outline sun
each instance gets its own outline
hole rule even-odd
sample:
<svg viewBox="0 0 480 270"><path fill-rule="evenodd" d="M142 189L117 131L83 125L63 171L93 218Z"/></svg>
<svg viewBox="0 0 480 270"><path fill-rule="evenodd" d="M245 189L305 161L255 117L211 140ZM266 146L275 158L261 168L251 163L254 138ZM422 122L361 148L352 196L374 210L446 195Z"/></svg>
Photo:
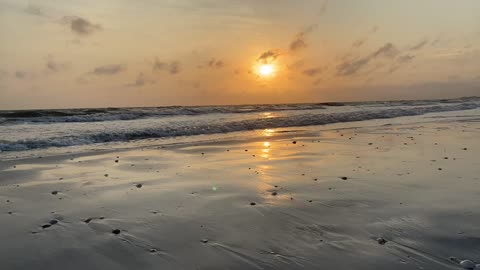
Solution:
<svg viewBox="0 0 480 270"><path fill-rule="evenodd" d="M263 77L265 77L273 75L275 71L275 68L273 64L261 64L258 70L259 75Z"/></svg>

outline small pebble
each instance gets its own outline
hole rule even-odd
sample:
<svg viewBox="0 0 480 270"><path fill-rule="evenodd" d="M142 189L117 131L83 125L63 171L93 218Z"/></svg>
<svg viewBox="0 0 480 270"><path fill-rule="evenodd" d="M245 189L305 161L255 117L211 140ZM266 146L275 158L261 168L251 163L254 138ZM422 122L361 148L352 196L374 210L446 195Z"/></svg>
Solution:
<svg viewBox="0 0 480 270"><path fill-rule="evenodd" d="M156 248L152 248L148 251L151 253L153 253L157 252L157 249Z"/></svg>
<svg viewBox="0 0 480 270"><path fill-rule="evenodd" d="M45 224L41 226L44 230L45 229L51 227L51 224Z"/></svg>
<svg viewBox="0 0 480 270"><path fill-rule="evenodd" d="M388 241L381 237L379 238L377 238L377 240L378 244L383 245L385 245L387 242Z"/></svg>
<svg viewBox="0 0 480 270"><path fill-rule="evenodd" d="M277 195L277 192L272 192L272 195L275 196Z"/></svg>
<svg viewBox="0 0 480 270"><path fill-rule="evenodd" d="M298 143L296 141L292 141L293 145L294 144Z"/></svg>
<svg viewBox="0 0 480 270"><path fill-rule="evenodd" d="M137 189L138 188L140 188L144 185L140 184L136 184Z"/></svg>
<svg viewBox="0 0 480 270"><path fill-rule="evenodd" d="M111 231L113 232L112 233L116 235L120 234L121 231L119 229L115 229Z"/></svg>
<svg viewBox="0 0 480 270"><path fill-rule="evenodd" d="M202 239L201 242L204 243L208 243L209 240L207 239Z"/></svg>
<svg viewBox="0 0 480 270"><path fill-rule="evenodd" d="M120 160L115 160L115 163L118 163L119 161Z"/></svg>
<svg viewBox="0 0 480 270"><path fill-rule="evenodd" d="M251 202L250 205L253 206L257 204L255 202Z"/></svg>
<svg viewBox="0 0 480 270"><path fill-rule="evenodd" d="M339 178L343 179L341 180L347 180L349 178L344 176Z"/></svg>
<svg viewBox="0 0 480 270"><path fill-rule="evenodd" d="M58 223L58 220L54 219L53 219L49 221L49 224L54 225Z"/></svg>
<svg viewBox="0 0 480 270"><path fill-rule="evenodd" d="M86 223L88 223L92 221L92 218L88 218L83 221Z"/></svg>
<svg viewBox="0 0 480 270"><path fill-rule="evenodd" d="M52 191L51 194L53 195L57 195L58 193L58 191Z"/></svg>
<svg viewBox="0 0 480 270"><path fill-rule="evenodd" d="M468 260L462 260L460 263L461 266L465 269L474 269L476 266L472 261Z"/></svg>

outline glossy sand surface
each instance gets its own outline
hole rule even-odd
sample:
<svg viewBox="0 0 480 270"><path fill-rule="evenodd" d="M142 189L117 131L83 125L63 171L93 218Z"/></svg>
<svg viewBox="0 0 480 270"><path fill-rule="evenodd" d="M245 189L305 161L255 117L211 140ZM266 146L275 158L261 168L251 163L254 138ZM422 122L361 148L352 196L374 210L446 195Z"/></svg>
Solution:
<svg viewBox="0 0 480 270"><path fill-rule="evenodd" d="M77 155L61 155L41 158L5 161L0 162L0 253L1 269L428 269L462 269L450 256L480 263L480 125L478 118L456 118L451 116L443 120L411 122L387 125L367 121L352 123L348 127L326 129L318 127L271 130L246 133L241 140L186 144ZM379 244L379 238L386 240L385 244Z"/></svg>

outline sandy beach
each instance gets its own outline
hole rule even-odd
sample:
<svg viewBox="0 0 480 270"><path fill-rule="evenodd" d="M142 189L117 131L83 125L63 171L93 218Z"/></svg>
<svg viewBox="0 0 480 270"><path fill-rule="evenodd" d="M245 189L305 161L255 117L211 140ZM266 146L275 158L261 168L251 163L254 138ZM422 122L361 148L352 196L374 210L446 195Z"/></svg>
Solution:
<svg viewBox="0 0 480 270"><path fill-rule="evenodd" d="M169 144L114 151L76 153L4 160L0 164L0 237L3 243L0 247L1 269L462 269L458 262L465 259L480 263L480 159L480 128L478 109L459 114L455 112L322 126L259 130L240 133L233 139L177 144Z"/></svg>

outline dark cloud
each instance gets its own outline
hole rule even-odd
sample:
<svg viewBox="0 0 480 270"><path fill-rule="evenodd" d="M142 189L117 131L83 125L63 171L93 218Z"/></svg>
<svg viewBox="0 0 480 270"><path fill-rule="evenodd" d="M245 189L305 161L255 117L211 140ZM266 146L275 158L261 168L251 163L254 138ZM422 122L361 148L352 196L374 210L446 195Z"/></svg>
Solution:
<svg viewBox="0 0 480 270"><path fill-rule="evenodd" d="M66 16L61 20L65 23L69 25L71 30L76 34L85 36L93 33L97 31L102 29L102 26L99 24L94 24L83 18L76 16Z"/></svg>
<svg viewBox="0 0 480 270"><path fill-rule="evenodd" d="M426 40L424 40L413 46L408 50L419 50L423 48L426 44L428 44L429 41L425 39Z"/></svg>
<svg viewBox="0 0 480 270"><path fill-rule="evenodd" d="M153 70L158 71L166 71L173 75L177 74L181 72L181 67L179 62L178 61L174 61L168 62L170 63L160 61L157 59L156 58L153 64Z"/></svg>
<svg viewBox="0 0 480 270"><path fill-rule="evenodd" d="M90 73L96 75L98 76L107 75L114 75L119 73L126 69L123 67L125 66L118 64L114 64L112 65L108 65L97 67Z"/></svg>
<svg viewBox="0 0 480 270"><path fill-rule="evenodd" d="M58 72L66 70L68 68L68 64L64 63L60 63L54 60L53 56L49 55L47 58L46 66L47 70L54 72Z"/></svg>
<svg viewBox="0 0 480 270"><path fill-rule="evenodd" d="M257 59L257 61L265 64L270 63L276 60L281 54L279 50L268 50L260 55Z"/></svg>
<svg viewBox="0 0 480 270"><path fill-rule="evenodd" d="M297 34L294 40L290 43L289 48L291 52L295 52L305 48L307 47L306 38L306 36L312 32L316 29L317 25L310 25L305 29Z"/></svg>
<svg viewBox="0 0 480 270"><path fill-rule="evenodd" d="M307 69L302 71L302 75L303 74L307 76L313 77L319 75L323 70L322 68L318 67L314 68Z"/></svg>
<svg viewBox="0 0 480 270"><path fill-rule="evenodd" d="M224 63L222 60L217 60L213 58L208 62L208 67L213 68L223 68L225 64Z"/></svg>
<svg viewBox="0 0 480 270"><path fill-rule="evenodd" d="M337 76L347 76L356 74L357 72L365 66L371 61L378 58L392 58L396 57L399 53L398 49L391 43L387 43L378 49L374 52L367 56L359 59L351 60L344 61L344 62L337 66Z"/></svg>

